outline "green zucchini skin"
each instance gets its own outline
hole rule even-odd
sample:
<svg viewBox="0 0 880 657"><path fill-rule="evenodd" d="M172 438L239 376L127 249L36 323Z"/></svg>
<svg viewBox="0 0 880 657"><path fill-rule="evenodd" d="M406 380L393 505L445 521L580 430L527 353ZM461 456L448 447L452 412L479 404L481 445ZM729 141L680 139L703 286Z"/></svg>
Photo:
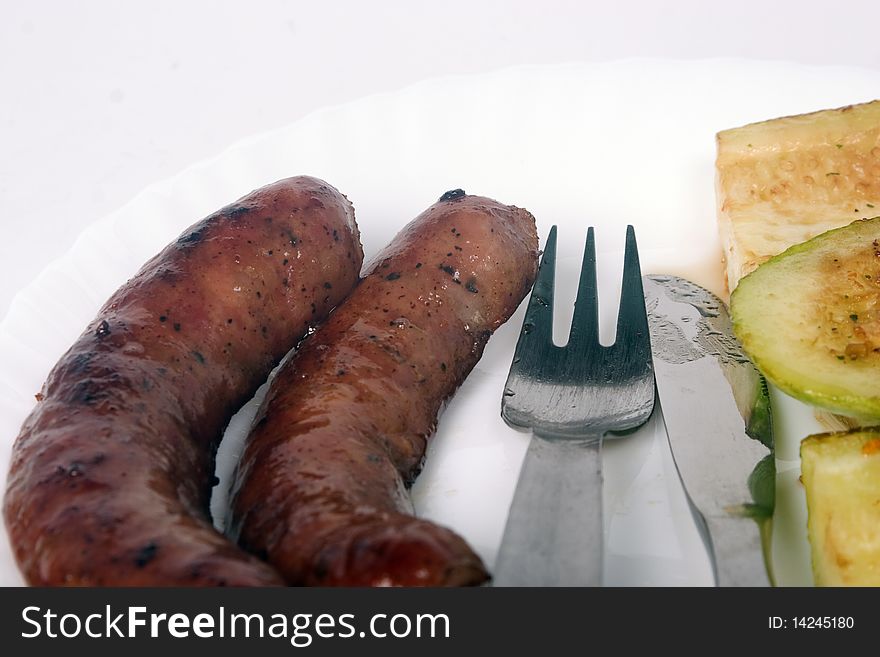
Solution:
<svg viewBox="0 0 880 657"><path fill-rule="evenodd" d="M870 422L880 420L880 220L879 216L853 222L847 226L829 231L795 246L772 258L742 279L732 294L730 308L734 332L746 353L766 378L784 392L806 403Z"/></svg>

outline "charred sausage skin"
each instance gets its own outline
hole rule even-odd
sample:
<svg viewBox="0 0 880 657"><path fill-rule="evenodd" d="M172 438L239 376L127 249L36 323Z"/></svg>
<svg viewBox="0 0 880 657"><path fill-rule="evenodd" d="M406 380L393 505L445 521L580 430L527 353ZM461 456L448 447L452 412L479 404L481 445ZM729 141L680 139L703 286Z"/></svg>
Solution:
<svg viewBox="0 0 880 657"><path fill-rule="evenodd" d="M270 585L284 583L271 567L244 552L213 529L208 511L216 446L231 415L253 394L280 358L354 287L362 264L362 252L352 206L335 188L315 178L295 177L261 188L191 227L150 261L110 298L94 320L49 374L37 406L26 420L14 447L3 511L16 558L28 582L37 585Z"/></svg>
<svg viewBox="0 0 880 657"><path fill-rule="evenodd" d="M532 285L537 271L537 240L534 219L527 211L456 191L448 193L405 228L372 265L357 289L279 372L258 415L236 475L231 533L243 546L271 563L292 585L431 586L479 584L488 577L482 562L460 537L447 529L414 517L407 489L419 471L441 408L477 362L491 333L511 316Z"/></svg>

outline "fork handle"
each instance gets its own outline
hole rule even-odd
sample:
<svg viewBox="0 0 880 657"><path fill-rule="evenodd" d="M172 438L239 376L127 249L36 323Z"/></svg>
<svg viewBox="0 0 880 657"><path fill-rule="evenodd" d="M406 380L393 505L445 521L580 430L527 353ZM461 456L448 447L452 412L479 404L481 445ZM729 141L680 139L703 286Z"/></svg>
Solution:
<svg viewBox="0 0 880 657"><path fill-rule="evenodd" d="M533 434L519 477L497 560L493 581L493 586L600 586L602 578L602 551L603 541L602 510L601 434L574 439L549 438Z"/></svg>

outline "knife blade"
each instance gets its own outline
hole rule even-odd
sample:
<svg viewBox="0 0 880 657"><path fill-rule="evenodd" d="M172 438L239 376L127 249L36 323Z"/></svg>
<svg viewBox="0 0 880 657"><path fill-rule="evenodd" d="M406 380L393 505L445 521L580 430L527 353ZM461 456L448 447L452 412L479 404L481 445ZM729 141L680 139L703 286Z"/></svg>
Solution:
<svg viewBox="0 0 880 657"><path fill-rule="evenodd" d="M651 336L657 391L672 453L699 529L712 558L717 586L768 586L772 579L768 556L775 491L775 463L772 453L772 424L766 383L743 352L732 332L732 325L725 304L713 294L682 277L650 275L643 278Z"/></svg>

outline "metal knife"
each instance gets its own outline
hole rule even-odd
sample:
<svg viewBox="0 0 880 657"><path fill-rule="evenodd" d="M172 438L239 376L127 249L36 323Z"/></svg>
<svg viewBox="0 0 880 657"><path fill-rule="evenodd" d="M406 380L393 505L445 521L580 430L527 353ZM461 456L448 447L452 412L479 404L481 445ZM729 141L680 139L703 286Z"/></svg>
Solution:
<svg viewBox="0 0 880 657"><path fill-rule="evenodd" d="M680 277L654 275L643 278L649 321L657 391L673 456L696 520L713 561L717 586L767 586L773 580L768 558L772 516L775 499L775 463L772 453L772 424L766 383L743 352L732 332L732 325L725 304L710 292Z"/></svg>

